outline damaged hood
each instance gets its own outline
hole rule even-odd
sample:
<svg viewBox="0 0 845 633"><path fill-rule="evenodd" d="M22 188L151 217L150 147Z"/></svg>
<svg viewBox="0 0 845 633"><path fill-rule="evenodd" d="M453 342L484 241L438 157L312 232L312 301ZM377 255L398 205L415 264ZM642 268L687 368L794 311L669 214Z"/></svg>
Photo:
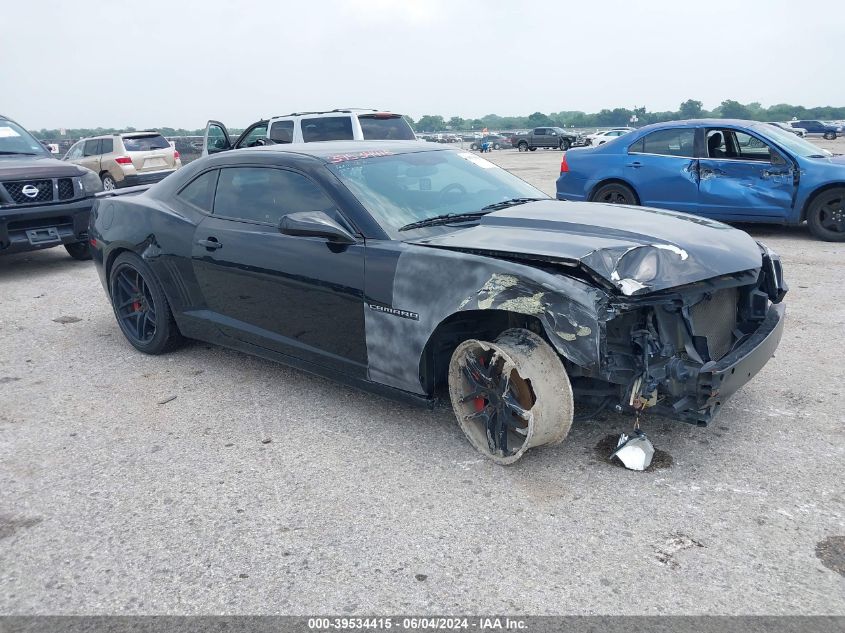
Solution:
<svg viewBox="0 0 845 633"><path fill-rule="evenodd" d="M744 232L713 220L659 209L609 204L544 200L516 206L485 215L476 226L408 242L420 245L466 251L479 251L495 255L519 255L584 266L611 283L624 295L639 295L685 285L723 275L759 268L762 264L762 255L758 244Z"/></svg>

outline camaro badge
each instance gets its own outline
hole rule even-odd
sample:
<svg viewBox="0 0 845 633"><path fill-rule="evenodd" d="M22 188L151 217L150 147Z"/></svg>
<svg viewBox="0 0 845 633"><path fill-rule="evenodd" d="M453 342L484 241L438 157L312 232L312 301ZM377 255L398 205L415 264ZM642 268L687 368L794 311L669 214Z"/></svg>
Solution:
<svg viewBox="0 0 845 633"><path fill-rule="evenodd" d="M394 308L370 303L367 303L368 307L373 310L396 316L413 320L419 320L419 314L414 312Z"/></svg>

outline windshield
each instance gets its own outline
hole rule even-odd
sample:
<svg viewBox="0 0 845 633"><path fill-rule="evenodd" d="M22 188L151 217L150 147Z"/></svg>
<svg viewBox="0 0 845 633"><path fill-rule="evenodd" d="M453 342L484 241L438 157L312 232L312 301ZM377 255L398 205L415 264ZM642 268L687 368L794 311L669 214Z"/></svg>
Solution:
<svg viewBox="0 0 845 633"><path fill-rule="evenodd" d="M757 128L759 132L769 136L783 147L795 154L802 157L826 157L831 155L830 152L815 145L799 137L793 133L775 126L766 124L765 129Z"/></svg>
<svg viewBox="0 0 845 633"><path fill-rule="evenodd" d="M4 119L0 119L0 155L7 154L42 155L47 153L46 149L31 134L14 122Z"/></svg>
<svg viewBox="0 0 845 633"><path fill-rule="evenodd" d="M331 171L340 179L391 237L400 238L399 228L429 218L449 213L457 214L478 212L489 205L517 198L549 198L545 194L506 171L474 154L447 150L397 154L390 154L374 157L355 154L329 157Z"/></svg>

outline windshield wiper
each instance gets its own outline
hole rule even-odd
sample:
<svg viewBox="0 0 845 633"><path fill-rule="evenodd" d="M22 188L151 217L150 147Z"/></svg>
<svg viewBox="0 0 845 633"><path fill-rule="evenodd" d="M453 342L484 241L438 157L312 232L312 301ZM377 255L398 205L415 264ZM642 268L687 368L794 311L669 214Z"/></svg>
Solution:
<svg viewBox="0 0 845 633"><path fill-rule="evenodd" d="M6 151L0 150L0 155L23 155L32 156L39 155L39 154L27 152L22 152Z"/></svg>
<svg viewBox="0 0 845 633"><path fill-rule="evenodd" d="M404 225L397 230L403 231L430 226L455 222L469 221L478 219L487 214L487 211L475 211L477 212L459 213L451 213L434 216L418 221Z"/></svg>
<svg viewBox="0 0 845 633"><path fill-rule="evenodd" d="M513 198L484 206L481 210L496 210L530 202L545 200L548 198L542 198L522 197L520 198Z"/></svg>

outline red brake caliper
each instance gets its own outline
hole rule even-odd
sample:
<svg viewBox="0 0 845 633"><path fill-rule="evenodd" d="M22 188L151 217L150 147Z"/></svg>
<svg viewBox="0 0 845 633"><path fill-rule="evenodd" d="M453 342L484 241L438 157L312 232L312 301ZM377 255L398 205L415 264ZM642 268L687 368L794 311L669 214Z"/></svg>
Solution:
<svg viewBox="0 0 845 633"><path fill-rule="evenodd" d="M484 397L478 396L473 400L474 407L476 412L480 412L486 407L486 401ZM483 367L484 363L483 358L479 358L479 362Z"/></svg>
<svg viewBox="0 0 845 633"><path fill-rule="evenodd" d="M132 305L133 311L137 312L141 310L141 306L140 301L134 301Z"/></svg>

